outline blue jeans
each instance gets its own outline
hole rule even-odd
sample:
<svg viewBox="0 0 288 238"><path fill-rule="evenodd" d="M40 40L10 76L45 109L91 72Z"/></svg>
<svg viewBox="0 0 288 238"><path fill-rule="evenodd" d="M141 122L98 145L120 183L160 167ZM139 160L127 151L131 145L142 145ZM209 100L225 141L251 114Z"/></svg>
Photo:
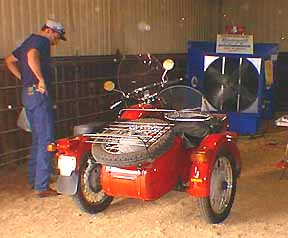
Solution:
<svg viewBox="0 0 288 238"><path fill-rule="evenodd" d="M52 155L51 153L47 151L47 144L48 144L54 141L54 122L52 106L49 96L40 93L30 87L31 88L24 88L22 92L22 101L24 106L26 110L27 117L30 123L32 134L32 138L31 157L28 163L28 180L30 184L34 189L38 191L42 191L48 189L51 171L52 170L51 163L50 159Z"/></svg>

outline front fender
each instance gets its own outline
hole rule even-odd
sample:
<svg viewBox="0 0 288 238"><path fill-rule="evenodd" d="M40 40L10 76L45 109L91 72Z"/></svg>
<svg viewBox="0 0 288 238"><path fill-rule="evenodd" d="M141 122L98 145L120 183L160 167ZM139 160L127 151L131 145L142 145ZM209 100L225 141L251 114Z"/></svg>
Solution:
<svg viewBox="0 0 288 238"><path fill-rule="evenodd" d="M78 171L79 170L81 161L84 154L91 151L91 146L92 144L86 141L89 141L89 138L85 136L77 136L70 138L66 138L60 139L56 141L56 149L57 151L55 157L57 163L60 156L63 155L72 156L76 158L77 162L76 167L76 171Z"/></svg>
<svg viewBox="0 0 288 238"><path fill-rule="evenodd" d="M209 135L204 138L201 143L199 147L191 152L190 158L192 161L192 165L190 171L190 183L187 192L193 196L202 197L208 197L210 192L210 180L213 166L216 158L219 152L223 149L229 153L233 159L235 163L236 171L236 176L239 176L241 170L241 166L240 153L238 148L236 144L235 145L236 134L231 132L223 132L225 133L213 134Z"/></svg>

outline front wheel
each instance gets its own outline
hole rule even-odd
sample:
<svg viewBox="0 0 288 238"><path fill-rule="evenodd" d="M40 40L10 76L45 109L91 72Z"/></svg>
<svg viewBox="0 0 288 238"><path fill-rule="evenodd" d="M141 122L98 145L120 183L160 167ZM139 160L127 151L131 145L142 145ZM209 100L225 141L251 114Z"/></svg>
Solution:
<svg viewBox="0 0 288 238"><path fill-rule="evenodd" d="M109 206L113 199L113 197L106 195L102 189L100 179L101 165L96 162L91 154L92 153L85 153L82 159L79 171L79 178L77 190L76 194L72 196L80 209L91 214L94 214L102 211Z"/></svg>
<svg viewBox="0 0 288 238"><path fill-rule="evenodd" d="M209 197L198 198L198 205L200 212L202 216L208 223L215 224L219 223L225 220L229 214L233 203L236 191L237 181L237 176L235 162L231 156L226 152L220 152L217 157L214 163L211 175L210 186L210 192Z"/></svg>

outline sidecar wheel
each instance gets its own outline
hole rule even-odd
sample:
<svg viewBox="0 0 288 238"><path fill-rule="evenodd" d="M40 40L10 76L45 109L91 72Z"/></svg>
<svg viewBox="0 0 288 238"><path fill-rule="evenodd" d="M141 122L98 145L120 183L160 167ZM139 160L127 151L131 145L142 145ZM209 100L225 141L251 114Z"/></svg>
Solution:
<svg viewBox="0 0 288 238"><path fill-rule="evenodd" d="M210 192L209 197L198 198L198 205L200 212L202 216L208 223L215 224L219 223L225 220L229 214L235 197L237 182L237 176L235 163L232 157L225 151L221 151L218 155L214 163L212 173L211 172Z"/></svg>
<svg viewBox="0 0 288 238"><path fill-rule="evenodd" d="M127 166L131 166L138 165L145 162L152 161L156 158L167 152L172 145L175 137L175 133L170 130L163 135L153 144L147 148L143 146L139 146L131 145L129 139L125 139L122 145L120 143L117 145L106 143L100 144L95 142L92 146L92 154L95 159L98 163L104 164L110 166L120 166L118 167ZM136 121L138 122L147 123L151 123L151 125L159 123L167 123L162 120L153 118L143 118ZM113 131L114 135L118 133L117 131ZM124 147L120 151L120 146ZM120 137L121 136L121 132L119 132Z"/></svg>
<svg viewBox="0 0 288 238"><path fill-rule="evenodd" d="M109 206L113 199L113 197L106 195L102 190L100 181L101 165L96 163L96 162L90 152L83 155L79 171L79 180L76 194L72 196L75 201L80 208L82 210L91 214L94 214L102 211Z"/></svg>

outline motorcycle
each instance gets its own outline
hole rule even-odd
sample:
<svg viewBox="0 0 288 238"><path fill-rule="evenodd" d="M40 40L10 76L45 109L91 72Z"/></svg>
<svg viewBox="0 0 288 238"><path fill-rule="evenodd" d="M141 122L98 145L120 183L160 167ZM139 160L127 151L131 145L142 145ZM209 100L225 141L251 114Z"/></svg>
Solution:
<svg viewBox="0 0 288 238"><path fill-rule="evenodd" d="M164 60L163 67L149 55L139 56L140 67L146 70L160 81L143 86L143 80L147 82L148 74L142 73L133 76L133 80L127 78L127 72L118 77L118 86L123 80L126 87L129 82L136 87L127 94L120 86L116 89L113 81L105 82L104 88L109 91L119 92L123 98L110 107L114 109L122 104L127 105L119 110L119 119L112 122L102 124L90 133L85 133L69 138L63 138L50 145L49 151L56 151L56 159L58 168L60 172L57 183L58 192L71 195L83 211L93 214L103 211L110 205L114 197L123 197L139 199L146 201L158 199L173 189L186 192L197 199L198 207L203 218L209 223L215 224L224 221L230 213L236 192L237 182L241 169L240 153L235 142L237 137L236 133L227 131L226 116L213 114L207 110L205 98L198 90L186 85L179 84L179 80L169 81L167 77L167 72L173 69L174 63L171 59ZM135 104L130 105L126 103L132 99ZM131 71L135 72L136 67Z"/></svg>

